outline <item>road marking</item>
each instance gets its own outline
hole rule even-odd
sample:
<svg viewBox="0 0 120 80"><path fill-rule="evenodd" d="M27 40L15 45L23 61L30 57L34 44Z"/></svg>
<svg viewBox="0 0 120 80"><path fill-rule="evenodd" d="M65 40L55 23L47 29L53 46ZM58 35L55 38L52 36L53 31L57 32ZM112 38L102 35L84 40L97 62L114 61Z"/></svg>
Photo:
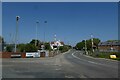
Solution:
<svg viewBox="0 0 120 80"><path fill-rule="evenodd" d="M72 76L68 75L66 76L64 77L66 78L75 78Z"/></svg>
<svg viewBox="0 0 120 80"><path fill-rule="evenodd" d="M57 70L61 70L61 68L57 68L59 69L54 69Z"/></svg>
<svg viewBox="0 0 120 80"><path fill-rule="evenodd" d="M101 60L100 59L108 61L112 61L119 62L116 60L109 59L103 58L95 58L91 56L80 54L80 55L90 58L97 60ZM80 53L80 51L75 51L78 52Z"/></svg>
<svg viewBox="0 0 120 80"><path fill-rule="evenodd" d="M74 55L76 52L72 53L72 56L80 60L88 62L93 64L102 65L106 66L106 65L99 63L97 63L92 61L88 61L80 58Z"/></svg>
<svg viewBox="0 0 120 80"><path fill-rule="evenodd" d="M69 49L69 51L62 53L65 54L70 52L70 51Z"/></svg>
<svg viewBox="0 0 120 80"><path fill-rule="evenodd" d="M77 53L75 52L71 54L73 55L72 56L78 59L82 60L84 59L81 59L73 54ZM88 60L83 60L86 61Z"/></svg>
<svg viewBox="0 0 120 80"><path fill-rule="evenodd" d="M82 75L80 75L79 78L88 78L86 76Z"/></svg>

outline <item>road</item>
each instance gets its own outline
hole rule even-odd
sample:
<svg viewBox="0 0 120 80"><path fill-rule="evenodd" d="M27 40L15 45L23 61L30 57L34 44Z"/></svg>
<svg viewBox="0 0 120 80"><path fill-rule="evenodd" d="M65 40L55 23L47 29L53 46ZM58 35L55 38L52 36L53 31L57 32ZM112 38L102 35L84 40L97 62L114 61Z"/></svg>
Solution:
<svg viewBox="0 0 120 80"><path fill-rule="evenodd" d="M2 69L2 77L5 78L118 78L118 61L109 60L103 59L99 59L90 57L83 55L81 51L71 50L70 51L62 54L60 54L54 57L40 58L19 58L3 59L2 62L3 62Z"/></svg>

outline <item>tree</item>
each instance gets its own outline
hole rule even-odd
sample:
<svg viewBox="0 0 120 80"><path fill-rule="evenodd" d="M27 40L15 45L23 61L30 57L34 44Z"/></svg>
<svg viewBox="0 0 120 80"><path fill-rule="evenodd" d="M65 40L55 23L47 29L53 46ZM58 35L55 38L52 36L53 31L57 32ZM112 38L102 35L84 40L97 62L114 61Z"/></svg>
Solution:
<svg viewBox="0 0 120 80"><path fill-rule="evenodd" d="M45 49L47 50L51 50L50 44L46 42L44 45L45 45Z"/></svg>
<svg viewBox="0 0 120 80"><path fill-rule="evenodd" d="M35 45L35 40L37 43L37 47L39 45L40 41L35 39L32 39L32 41L30 41L30 45L31 44Z"/></svg>
<svg viewBox="0 0 120 80"><path fill-rule="evenodd" d="M68 45L63 45L65 46L60 46L59 49L61 52L65 52L69 50L70 49Z"/></svg>
<svg viewBox="0 0 120 80"><path fill-rule="evenodd" d="M101 41L101 40L97 38L93 38L94 45L95 45L98 50L98 45Z"/></svg>
<svg viewBox="0 0 120 80"><path fill-rule="evenodd" d="M85 46L85 41L83 39L83 41L76 44L75 48L80 49L78 50L82 50Z"/></svg>
<svg viewBox="0 0 120 80"><path fill-rule="evenodd" d="M25 49L26 52L36 52L37 51L37 47L35 45L31 44L27 43L29 44L26 44Z"/></svg>
<svg viewBox="0 0 120 80"><path fill-rule="evenodd" d="M85 47L85 41L83 40L82 42L78 42L75 47L80 50L84 49L82 48ZM92 50L92 44L91 39L87 40L86 39L86 44L87 50ZM93 45L96 46L97 50L98 49L98 45L100 41L101 40L97 38L93 38Z"/></svg>
<svg viewBox="0 0 120 80"><path fill-rule="evenodd" d="M26 44L20 44L19 43L18 48L20 52L24 52L25 50L25 48Z"/></svg>
<svg viewBox="0 0 120 80"><path fill-rule="evenodd" d="M87 50L92 50L92 43L91 39L87 40L86 39L86 44Z"/></svg>
<svg viewBox="0 0 120 80"><path fill-rule="evenodd" d="M97 38L93 38L93 47L94 49L98 49L98 45L100 41L101 40ZM87 40L86 39L87 49L88 50L92 50L92 43L91 39Z"/></svg>
<svg viewBox="0 0 120 80"><path fill-rule="evenodd" d="M22 52L36 52L37 51L37 47L33 44L27 43L29 44L20 44L17 46L19 51Z"/></svg>
<svg viewBox="0 0 120 80"><path fill-rule="evenodd" d="M13 48L13 46L11 45L7 45L6 50L8 52L12 52Z"/></svg>

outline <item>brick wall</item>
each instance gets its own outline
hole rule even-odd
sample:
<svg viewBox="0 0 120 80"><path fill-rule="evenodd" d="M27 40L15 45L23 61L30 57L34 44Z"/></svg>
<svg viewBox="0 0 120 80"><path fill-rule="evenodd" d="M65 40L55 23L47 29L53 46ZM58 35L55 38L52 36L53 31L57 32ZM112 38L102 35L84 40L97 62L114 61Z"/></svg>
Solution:
<svg viewBox="0 0 120 80"><path fill-rule="evenodd" d="M13 53L10 52L2 52L1 54L1 58L11 58L11 54Z"/></svg>
<svg viewBox="0 0 120 80"><path fill-rule="evenodd" d="M26 58L26 53L21 53L21 58Z"/></svg>
<svg viewBox="0 0 120 80"><path fill-rule="evenodd" d="M11 52L0 52L0 58L11 58L11 55L21 55L21 58L26 58L26 53L21 53L15 52L17 53Z"/></svg>

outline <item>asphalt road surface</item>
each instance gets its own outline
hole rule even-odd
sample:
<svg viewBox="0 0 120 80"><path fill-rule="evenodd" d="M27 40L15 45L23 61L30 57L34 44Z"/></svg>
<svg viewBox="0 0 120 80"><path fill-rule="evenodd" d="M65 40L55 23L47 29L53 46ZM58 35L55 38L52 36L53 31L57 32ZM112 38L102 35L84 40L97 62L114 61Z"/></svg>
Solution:
<svg viewBox="0 0 120 80"><path fill-rule="evenodd" d="M88 56L83 55L81 51L71 50L65 53L60 54L54 57L40 58L19 58L3 59L2 62L2 77L5 78L118 78L118 61L117 61L102 59L93 58Z"/></svg>

